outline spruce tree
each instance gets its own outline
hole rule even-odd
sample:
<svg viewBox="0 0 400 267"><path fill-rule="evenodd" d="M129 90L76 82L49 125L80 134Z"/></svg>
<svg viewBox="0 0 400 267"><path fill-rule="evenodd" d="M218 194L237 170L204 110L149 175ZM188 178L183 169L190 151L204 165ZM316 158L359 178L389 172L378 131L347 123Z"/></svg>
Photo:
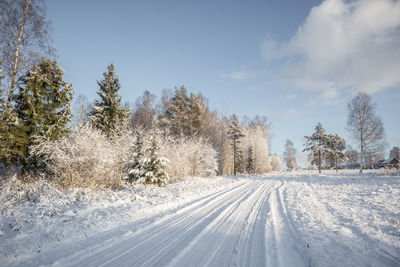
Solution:
<svg viewBox="0 0 400 267"><path fill-rule="evenodd" d="M346 159L346 155L344 151L346 147L346 143L344 139L337 134L331 134L327 136L327 143L329 159L330 157L337 172L338 171L338 167L339 161Z"/></svg>
<svg viewBox="0 0 400 267"><path fill-rule="evenodd" d="M144 183L157 184L160 186L165 186L168 182L169 179L168 174L166 171L167 165L167 159L163 157L159 156L159 152L160 148L158 144L159 143L158 138L158 133L154 132L153 133L150 139L150 144L147 150L147 158L143 161L143 165L142 167L144 171Z"/></svg>
<svg viewBox="0 0 400 267"><path fill-rule="evenodd" d="M129 162L128 167L128 171L127 180L132 183L135 182L144 182L145 180L145 174L144 165L146 161L145 157L144 138L143 131L139 129L137 129L135 133L134 149L133 154L132 160Z"/></svg>
<svg viewBox="0 0 400 267"><path fill-rule="evenodd" d="M123 108L121 105L121 98L119 95L119 91L121 87L118 76L116 76L114 64L110 64L107 68L107 72L102 75L104 76L103 80L97 82L100 88L97 93L100 97L100 100L96 100L92 106L93 110L90 115L90 118L94 126L99 129L108 136L109 136L120 128L125 126L128 124L131 111L129 108Z"/></svg>
<svg viewBox="0 0 400 267"><path fill-rule="evenodd" d="M22 164L23 171L34 170L38 167L36 159L29 158L29 147L36 142L38 137L45 138L49 140L57 140L71 130L66 126L72 119L71 103L73 92L71 85L63 80L63 71L61 67L57 65L56 61L43 58L39 64L34 66L22 78L18 93L15 97L15 110L18 117L18 123L11 132L16 133L13 137L16 144L14 159L18 162Z"/></svg>
<svg viewBox="0 0 400 267"><path fill-rule="evenodd" d="M17 117L13 104L7 100L9 95L5 91L5 89L2 84L2 81L5 77L3 73L1 68L0 69L0 162L6 165L9 165L14 162L17 155L22 155L20 154L18 148L17 138L20 134L16 127L18 122ZM0 61L0 66L1 66L1 59Z"/></svg>
<svg viewBox="0 0 400 267"><path fill-rule="evenodd" d="M253 148L251 145L248 147L247 154L246 171L248 174L254 173L254 159L253 152Z"/></svg>
<svg viewBox="0 0 400 267"><path fill-rule="evenodd" d="M244 135L243 133L243 129L240 124L238 118L235 114L233 114L229 123L228 128L227 134L229 139L233 140L232 141L231 145L233 153L233 168L234 174L236 177L237 170L238 172L240 166L241 152L239 148L240 140Z"/></svg>
<svg viewBox="0 0 400 267"><path fill-rule="evenodd" d="M170 133L175 136L196 136L199 132L201 127L201 123L202 109L200 102L199 97L192 93L188 96L187 90L183 85L179 88L175 87L175 92L174 96L170 100L169 105L165 113L161 117L160 124L165 130L169 130Z"/></svg>
<svg viewBox="0 0 400 267"><path fill-rule="evenodd" d="M309 156L312 162L312 163L316 163L318 167L319 173L321 173L321 168L322 162L324 157L328 151L327 136L324 128L323 128L321 123L318 123L315 128L315 131L312 136L305 136L306 140L305 146L307 147L302 152L309 151Z"/></svg>

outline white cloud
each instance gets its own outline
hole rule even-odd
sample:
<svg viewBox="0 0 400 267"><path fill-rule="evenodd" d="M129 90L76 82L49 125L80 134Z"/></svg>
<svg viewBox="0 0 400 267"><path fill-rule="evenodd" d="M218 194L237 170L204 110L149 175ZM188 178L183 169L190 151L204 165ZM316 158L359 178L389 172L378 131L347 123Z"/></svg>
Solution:
<svg viewBox="0 0 400 267"><path fill-rule="evenodd" d="M238 81L244 81L242 80L252 79L256 77L257 73L256 73L252 71L234 71L228 74L224 73L220 74L222 78L227 78Z"/></svg>
<svg viewBox="0 0 400 267"><path fill-rule="evenodd" d="M297 32L288 42L280 44L269 38L261 44L261 56L267 61L276 58L280 58L286 60L280 75L280 79L285 86L299 89L319 92L322 99L333 99L339 97L344 92L361 90L370 93L375 93L386 88L400 85L400 1L388 0L361 0L355 1L333 0L326 0L316 7L312 8L308 16L302 26L298 28Z"/></svg>

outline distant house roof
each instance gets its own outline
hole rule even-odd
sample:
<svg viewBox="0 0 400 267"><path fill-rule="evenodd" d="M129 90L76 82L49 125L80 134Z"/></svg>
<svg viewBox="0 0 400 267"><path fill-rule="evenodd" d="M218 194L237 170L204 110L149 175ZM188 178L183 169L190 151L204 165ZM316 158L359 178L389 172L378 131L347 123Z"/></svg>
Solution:
<svg viewBox="0 0 400 267"><path fill-rule="evenodd" d="M399 164L399 159L395 158L397 157L393 157L391 158L386 160L381 163L380 166L383 167L389 165L395 165Z"/></svg>

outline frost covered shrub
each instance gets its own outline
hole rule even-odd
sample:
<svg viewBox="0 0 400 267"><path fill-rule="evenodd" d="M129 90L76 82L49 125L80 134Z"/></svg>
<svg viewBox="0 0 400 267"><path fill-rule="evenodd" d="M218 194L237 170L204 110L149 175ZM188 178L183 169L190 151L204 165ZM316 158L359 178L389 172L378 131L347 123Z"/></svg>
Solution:
<svg viewBox="0 0 400 267"><path fill-rule="evenodd" d="M128 160L132 139L132 134L128 131L124 131L107 138L101 131L94 128L87 124L78 127L75 132L57 141L42 140L39 144L32 147L31 154L36 157L40 158L50 176L51 180L63 188L79 187L100 188L116 188L121 186L123 182L124 165Z"/></svg>
<svg viewBox="0 0 400 267"><path fill-rule="evenodd" d="M268 138L269 134L268 129L264 129L263 127L259 126L255 126L253 127L249 127L245 129L245 135L241 144L241 150L245 152L248 150L248 147L252 147L253 165L253 172L256 174L261 174L270 172L274 169L271 165L271 157L269 154Z"/></svg>
<svg viewBox="0 0 400 267"><path fill-rule="evenodd" d="M271 158L271 162L272 170L275 171L281 171L282 169L282 163L279 157L274 155L273 155L269 158Z"/></svg>
<svg viewBox="0 0 400 267"><path fill-rule="evenodd" d="M176 180L188 176L197 176L206 177L215 175L218 168L217 153L213 147L203 139L187 138L183 138L175 139L169 136L168 136L161 139L161 155L169 159L169 162L167 170L171 180Z"/></svg>

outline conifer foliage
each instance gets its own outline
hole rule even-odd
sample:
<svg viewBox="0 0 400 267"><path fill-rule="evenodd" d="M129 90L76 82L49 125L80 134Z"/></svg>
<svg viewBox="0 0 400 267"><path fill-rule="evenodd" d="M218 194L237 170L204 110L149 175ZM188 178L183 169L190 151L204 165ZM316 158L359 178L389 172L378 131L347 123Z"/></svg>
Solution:
<svg viewBox="0 0 400 267"><path fill-rule="evenodd" d="M246 168L246 172L250 174L253 173L254 173L254 164L253 151L253 147L251 146L249 146L247 152L247 157Z"/></svg>
<svg viewBox="0 0 400 267"><path fill-rule="evenodd" d="M337 134L336 133L334 134L329 134L327 137L328 157L332 163L331 165L333 165L337 172L338 168L339 162L346 159L347 158L345 153L344 152L344 151L346 147L346 143L344 139Z"/></svg>
<svg viewBox="0 0 400 267"><path fill-rule="evenodd" d="M174 96L170 99L168 107L165 112L161 117L161 125L165 130L169 130L170 133L176 136L195 136L199 133L201 126L201 121L202 109L199 97L192 93L188 96L187 90L183 85L179 88L175 87L175 92Z"/></svg>
<svg viewBox="0 0 400 267"><path fill-rule="evenodd" d="M50 140L57 140L70 131L67 125L72 119L71 103L73 92L71 85L63 80L63 71L61 67L57 65L56 60L42 59L40 63L27 72L22 79L19 91L15 98L15 110L17 117L17 123L12 129L15 143L19 145L15 148L17 153L14 154L14 161L21 162L24 170L32 169L34 170L38 167L34 158L29 158L29 147L36 142L36 138L44 138Z"/></svg>
<svg viewBox="0 0 400 267"><path fill-rule="evenodd" d="M309 151L309 155L312 163L317 165L318 167L319 173L321 173L321 169L322 163L324 156L328 151L327 140L327 136L325 130L320 122L315 126L315 131L312 136L305 136L306 140L305 146L307 147L302 151Z"/></svg>
<svg viewBox="0 0 400 267"><path fill-rule="evenodd" d="M159 149L160 151L159 143L158 134L154 132L150 139L150 144L147 152L149 157L144 161L144 167L143 165L144 173L144 183L158 184L160 186L164 186L168 183L169 177L166 171L167 165L167 159L159 155Z"/></svg>
<svg viewBox="0 0 400 267"><path fill-rule="evenodd" d="M121 87L118 76L116 76L114 64L110 64L107 68L107 72L103 73L104 78L100 81L98 81L99 89L97 93L100 97L100 100L96 100L92 106L93 110L90 115L90 118L94 126L99 129L107 135L111 135L116 129L117 131L119 127L127 125L131 111L129 108L125 108L121 107L121 99L119 95L119 91Z"/></svg>
<svg viewBox="0 0 400 267"><path fill-rule="evenodd" d="M144 166L145 160L144 135L142 130L138 128L135 132L134 139L132 155L132 158L128 164L127 169L127 175L126 180L132 183L135 182L145 180L145 175Z"/></svg>
<svg viewBox="0 0 400 267"><path fill-rule="evenodd" d="M233 114L231 118L230 122L228 126L228 132L227 130L228 138L232 141L231 145L233 153L233 167L234 175L236 176L237 171L243 166L242 161L242 153L239 147L240 140L243 136L244 138L243 129L240 124L238 118L236 114Z"/></svg>

